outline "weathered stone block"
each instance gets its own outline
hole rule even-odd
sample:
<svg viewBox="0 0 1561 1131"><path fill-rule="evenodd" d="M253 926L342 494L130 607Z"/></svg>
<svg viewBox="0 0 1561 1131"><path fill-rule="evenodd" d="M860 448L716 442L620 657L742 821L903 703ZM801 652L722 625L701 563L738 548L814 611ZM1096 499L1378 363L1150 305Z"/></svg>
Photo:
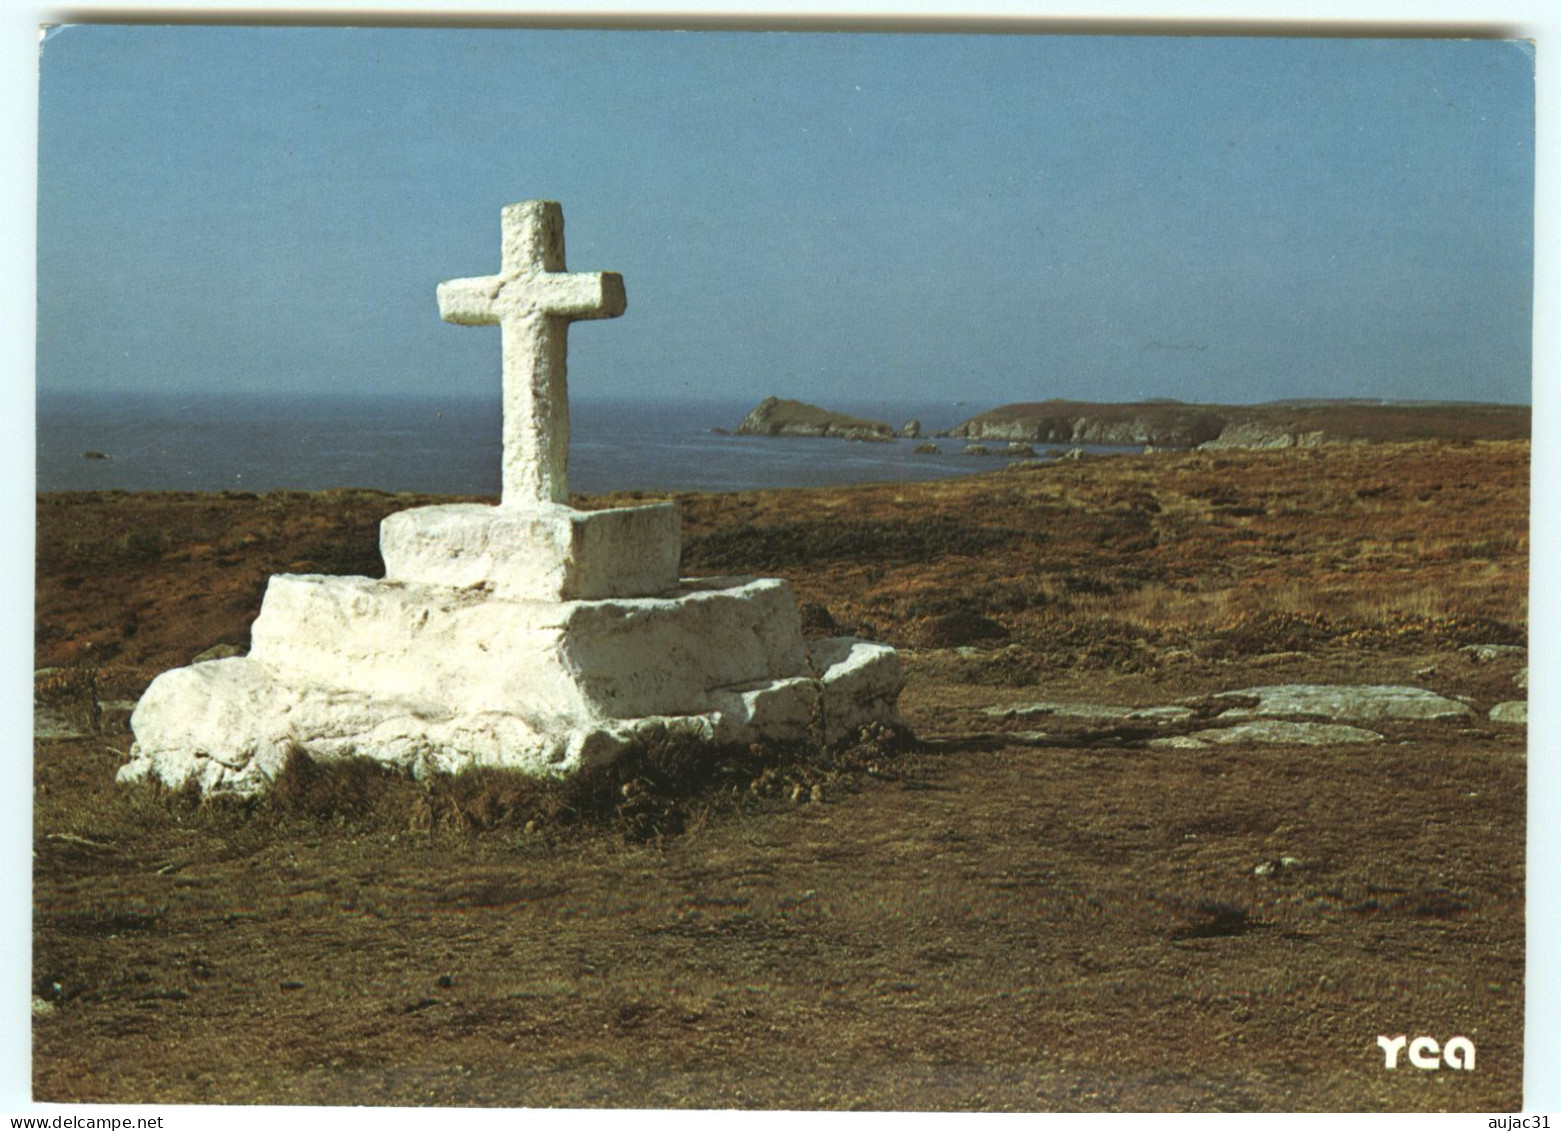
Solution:
<svg viewBox="0 0 1561 1131"><path fill-rule="evenodd" d="M418 508L390 515L381 522L380 545L389 580L462 588L485 586L496 595L519 599L568 601L657 594L672 589L677 584L680 549L680 519L675 503L582 512L561 504L518 508L457 504Z"/></svg>
<svg viewBox="0 0 1561 1131"><path fill-rule="evenodd" d="M799 674L806 670L800 624L788 583L777 579L729 579L692 583L670 596L583 602L514 601L492 597L482 592L349 577L273 576L252 634L251 657L291 681L426 702L456 713L499 711L548 718L592 713L610 717L695 713L709 709L709 689Z"/></svg>
<svg viewBox="0 0 1561 1131"><path fill-rule="evenodd" d="M632 736L632 729L590 720L548 719L559 724L543 730L521 715L502 712L453 713L441 705L389 695L319 687L287 679L252 658L235 658L165 672L154 681L138 705L131 724L138 737L130 762L118 774L123 782L152 776L173 787L194 780L202 790L252 793L265 788L295 749L321 760L359 755L419 772L456 770L479 765L510 767L532 773L562 773L613 758Z"/></svg>
<svg viewBox="0 0 1561 1131"><path fill-rule="evenodd" d="M824 740L830 744L844 743L869 723L897 724L897 701L903 682L898 653L889 646L847 637L837 637L811 642L810 659L819 679L823 696Z"/></svg>

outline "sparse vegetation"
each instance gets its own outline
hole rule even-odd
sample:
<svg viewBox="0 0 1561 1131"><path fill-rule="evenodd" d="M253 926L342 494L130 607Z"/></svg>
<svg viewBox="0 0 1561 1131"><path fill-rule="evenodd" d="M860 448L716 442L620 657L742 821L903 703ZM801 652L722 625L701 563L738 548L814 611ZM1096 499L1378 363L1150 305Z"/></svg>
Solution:
<svg viewBox="0 0 1561 1131"><path fill-rule="evenodd" d="M35 744L35 1092L54 1101L894 1109L1509 1109L1521 1099L1525 802L1522 733L1479 721L1512 687L1522 657L1470 658L1459 646L1525 642L1528 445L1503 443L1346 446L1283 452L1176 453L1077 461L927 484L681 497L689 572L779 572L793 581L811 635L856 631L905 648L905 722L924 743L877 731L836 752L811 744L716 753L669 738L574 780L541 783L491 769L421 782L365 762L290 762L270 794L244 802L113 783L130 741L120 709L156 674L223 642L243 646L270 573L309 570L379 573L374 526L386 512L437 500L366 492L40 497L35 702L81 732ZM1029 698L1135 704L1187 701L1206 720L1212 692L1283 681L1411 683L1474 700L1475 718L1388 726L1378 747L1149 749L1156 725L985 713ZM1477 1040L1478 1073L1383 1073L1374 1038L1422 1022Z"/></svg>
<svg viewBox="0 0 1561 1131"><path fill-rule="evenodd" d="M1526 630L1528 444L1502 442L1453 446L1428 443L1273 452L1171 453L1067 463L923 485L870 487L852 490L849 520L829 506L831 492L792 491L739 497L730 508L694 495L685 499L686 569L734 572L800 568L795 584L804 598L826 606L837 624L907 647L957 646L979 640L947 636L946 618L976 616L992 623L981 639L1005 641L1033 656L1036 669L1124 664L1151 667L1164 650L1190 649L1208 661L1272 651L1399 648L1408 636L1449 645L1481 639L1523 642ZM1122 645L1124 640L1146 641L1150 651Z"/></svg>
<svg viewBox="0 0 1561 1131"><path fill-rule="evenodd" d="M826 748L819 742L784 745L759 744L745 749L715 749L684 736L669 734L638 744L611 763L562 778L536 778L501 768L481 768L419 780L366 758L317 763L300 751L290 757L268 793L245 799L182 794L178 802L185 810L204 807L219 824L232 828L251 825L298 831L314 824L366 834L414 833L459 839L473 834L535 835L544 837L617 835L632 843L659 841L716 816L734 816L764 808L766 802L812 800L815 789L836 796L859 787L863 774L897 764L909 738L902 732L874 726L842 748Z"/></svg>

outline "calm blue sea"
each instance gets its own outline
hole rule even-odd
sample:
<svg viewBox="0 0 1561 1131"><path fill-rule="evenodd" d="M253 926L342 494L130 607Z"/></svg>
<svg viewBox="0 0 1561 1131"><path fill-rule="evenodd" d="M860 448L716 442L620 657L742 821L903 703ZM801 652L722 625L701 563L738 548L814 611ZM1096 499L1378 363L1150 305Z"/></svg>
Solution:
<svg viewBox="0 0 1561 1131"><path fill-rule="evenodd" d="M99 489L212 491L355 488L496 496L499 490L500 413L498 401L392 397L100 394L38 393L37 488L41 491ZM873 445L829 439L722 436L714 428L735 429L755 401L575 401L571 405L570 486L582 494L636 489L721 491L941 478L1000 467L1003 460L958 455L962 441L943 441L944 455L914 454L915 440ZM918 417L926 431L950 427L988 406L839 400L828 407L899 425ZM85 452L101 452L107 459L84 458Z"/></svg>

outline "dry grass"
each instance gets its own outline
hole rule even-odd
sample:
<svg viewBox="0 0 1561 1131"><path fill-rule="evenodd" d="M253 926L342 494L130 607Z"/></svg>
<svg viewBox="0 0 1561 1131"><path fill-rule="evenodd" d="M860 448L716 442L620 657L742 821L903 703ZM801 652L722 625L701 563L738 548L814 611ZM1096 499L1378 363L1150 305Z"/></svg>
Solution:
<svg viewBox="0 0 1561 1131"><path fill-rule="evenodd" d="M1074 462L909 487L679 496L685 527L685 573L777 572L794 578L801 601L825 609L839 627L908 647L933 639L948 646L1002 639L1057 662L1090 662L1089 649L1059 643L1128 633L1177 647L1304 612L1322 617L1324 635L1350 645L1409 632L1450 641L1475 636L1522 640L1526 621L1528 445L1517 442L1352 446L1270 453L1174 453ZM39 506L38 666L89 668L127 694L212 643L244 644L270 573L283 572L383 573L376 546L376 523L388 512L437 500L372 492L276 493L269 495L44 495ZM124 548L145 530L158 531L155 556ZM953 639L949 618L974 626L970 640ZM833 509L849 498L849 520Z"/></svg>
<svg viewBox="0 0 1561 1131"><path fill-rule="evenodd" d="M778 492L750 498L710 523L697 496L684 500L690 534L685 560L691 570L744 567L727 522L740 522L745 545L808 545L812 529L829 530L840 552L810 561L800 592L829 609L836 622L903 646L1009 641L1043 661L1114 665L1147 662L1125 639L1145 640L1157 647L1191 647L1212 658L1243 649L1275 650L1304 622L1311 645L1396 646L1406 635L1449 644L1491 639L1520 643L1525 636L1528 448L1524 442L1424 443L1261 453L1172 453L1065 463L928 485L911 495L902 487L855 490L849 527L822 516L817 492ZM958 641L945 628L960 617L978 631ZM771 547L750 564L785 556ZM861 545L852 545L852 530L872 532Z"/></svg>
<svg viewBox="0 0 1561 1131"><path fill-rule="evenodd" d="M130 738L99 703L134 698L152 675L222 641L244 645L267 574L304 566L378 573L373 524L385 513L424 501L364 492L282 496L86 495L40 499L37 661L37 700L95 733L35 744L35 995L53 1009L34 1021L35 1092L51 1101L935 1109L1492 1110L1518 1104L1522 1051L1524 738L1477 720L1511 689L1519 657L1477 664L1456 647L1526 637L1527 444L1506 443L1116 458L921 485L681 497L690 573L786 566L814 634L853 630L907 646L906 719L923 736L1026 727L981 712L1029 696L1149 704L1277 680L1411 682L1475 699L1473 719L1399 726L1376 748L1147 750L1137 734L1080 724L1048 748L995 739L916 750L886 734L834 753L812 746L713 753L666 742L571 782L539 783L489 771L419 782L364 764L291 763L268 798L226 803L114 785ZM1418 1027L1475 1038L1479 1072L1383 1073L1374 1036ZM1284 856L1301 862L1274 874L1255 868Z"/></svg>
<svg viewBox="0 0 1561 1131"><path fill-rule="evenodd" d="M154 806L161 803L223 831L268 829L280 836L319 827L360 835L413 834L456 840L479 834L539 836L617 836L630 843L661 840L780 799L795 803L854 790L864 774L897 772L911 738L902 731L875 725L846 745L828 748L819 741L719 749L673 733L639 741L612 762L561 778L538 778L501 768L477 768L420 780L367 758L316 762L300 749L291 754L268 792L255 797L203 796L193 789L170 792L152 783L135 788Z"/></svg>

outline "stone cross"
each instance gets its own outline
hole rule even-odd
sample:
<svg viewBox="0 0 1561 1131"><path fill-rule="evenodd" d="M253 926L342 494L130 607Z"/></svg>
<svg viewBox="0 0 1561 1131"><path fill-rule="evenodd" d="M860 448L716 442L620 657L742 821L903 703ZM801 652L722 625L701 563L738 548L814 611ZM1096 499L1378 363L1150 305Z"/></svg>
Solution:
<svg viewBox="0 0 1561 1131"><path fill-rule="evenodd" d="M622 278L618 273L566 273L562 210L557 202L534 200L509 205L502 210L502 267L497 275L452 280L438 284L437 295L442 319L460 325L499 324L502 334L502 411L503 417L502 508L525 508L552 503L567 504L568 398L566 368L568 323L575 320L617 317L627 307Z"/></svg>

